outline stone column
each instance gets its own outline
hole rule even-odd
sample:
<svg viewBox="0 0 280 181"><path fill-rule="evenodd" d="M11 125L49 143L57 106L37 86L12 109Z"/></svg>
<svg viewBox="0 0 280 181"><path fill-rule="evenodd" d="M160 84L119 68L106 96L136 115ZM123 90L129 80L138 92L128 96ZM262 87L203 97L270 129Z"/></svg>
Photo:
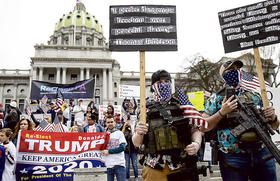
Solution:
<svg viewBox="0 0 280 181"><path fill-rule="evenodd" d="M86 35L84 34L82 34L82 46L86 46Z"/></svg>
<svg viewBox="0 0 280 181"><path fill-rule="evenodd" d="M112 69L109 69L108 78L109 78L108 83L108 94L109 96L108 97L111 102L112 100L112 92L113 94L112 85Z"/></svg>
<svg viewBox="0 0 280 181"><path fill-rule="evenodd" d="M107 97L107 71L106 73L107 69L103 69L103 103L105 99L106 101Z"/></svg>
<svg viewBox="0 0 280 181"><path fill-rule="evenodd" d="M2 94L0 94L0 103L2 103L4 107L4 102L3 103L4 99L3 101L4 88L4 84L0 84L0 92L2 92Z"/></svg>
<svg viewBox="0 0 280 181"><path fill-rule="evenodd" d="M89 79L90 77L90 68L86 68L86 79Z"/></svg>
<svg viewBox="0 0 280 181"><path fill-rule="evenodd" d="M43 81L43 67L39 67L39 81Z"/></svg>
<svg viewBox="0 0 280 181"><path fill-rule="evenodd" d="M61 68L59 67L55 68L57 69L56 78L56 83L60 84L58 83L60 83L60 78L61 80L60 76L61 72Z"/></svg>
<svg viewBox="0 0 280 181"><path fill-rule="evenodd" d="M62 73L62 84L66 84L66 67L63 67L62 70L63 70Z"/></svg>
<svg viewBox="0 0 280 181"><path fill-rule="evenodd" d="M80 68L80 80L84 80L84 68Z"/></svg>
<svg viewBox="0 0 280 181"><path fill-rule="evenodd" d="M14 90L13 99L17 100L17 96L18 86L17 84L14 84ZM18 107L18 104L17 105Z"/></svg>
<svg viewBox="0 0 280 181"><path fill-rule="evenodd" d="M33 67L33 80L37 80L37 67Z"/></svg>

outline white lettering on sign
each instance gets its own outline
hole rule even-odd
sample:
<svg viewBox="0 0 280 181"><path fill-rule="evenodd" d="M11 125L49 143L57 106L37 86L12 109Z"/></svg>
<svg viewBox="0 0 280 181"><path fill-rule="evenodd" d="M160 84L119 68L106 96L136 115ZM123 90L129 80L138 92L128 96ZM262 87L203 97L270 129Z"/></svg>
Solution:
<svg viewBox="0 0 280 181"><path fill-rule="evenodd" d="M271 36L264 39L260 40L255 40L255 44L258 45L270 42L277 41L278 41L278 37L276 36Z"/></svg>
<svg viewBox="0 0 280 181"><path fill-rule="evenodd" d="M52 148L51 149L52 143L52 141L48 140L40 140L28 139L23 140L28 144L28 150L33 151L35 150L35 144L39 144L39 151L45 151L50 152L55 151L60 152L66 152L70 150L73 152L87 151L87 150L96 148L96 146L105 143L105 140L103 139L96 140L90 141L81 141L83 142L77 141L73 141L71 142L67 141L63 141L64 145L64 148L61 148L61 141L55 141L54 151Z"/></svg>
<svg viewBox="0 0 280 181"><path fill-rule="evenodd" d="M241 34L231 35L227 36L227 40L229 41L243 38L246 38L246 34L244 33L239 33Z"/></svg>

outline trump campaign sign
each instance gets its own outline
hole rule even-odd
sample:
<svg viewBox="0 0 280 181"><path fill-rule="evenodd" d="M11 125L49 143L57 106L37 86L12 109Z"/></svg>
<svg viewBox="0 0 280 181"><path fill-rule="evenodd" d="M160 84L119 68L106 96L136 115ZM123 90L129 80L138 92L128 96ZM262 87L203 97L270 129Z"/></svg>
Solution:
<svg viewBox="0 0 280 181"><path fill-rule="evenodd" d="M17 145L16 174L18 180L57 180L73 180L73 173L75 168L82 168L105 167L105 163L99 151L106 149L109 138L109 133L65 133L43 132L24 130L19 133Z"/></svg>

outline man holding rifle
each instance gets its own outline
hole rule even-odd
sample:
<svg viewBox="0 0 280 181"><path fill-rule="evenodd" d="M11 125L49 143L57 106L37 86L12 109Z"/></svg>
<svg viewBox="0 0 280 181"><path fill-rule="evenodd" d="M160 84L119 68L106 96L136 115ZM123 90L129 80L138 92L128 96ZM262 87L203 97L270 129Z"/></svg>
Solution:
<svg viewBox="0 0 280 181"><path fill-rule="evenodd" d="M240 69L243 65L242 61L237 60L233 61L228 61L221 66L220 70L220 74L225 83L225 87L218 93L211 96L205 105L203 116L209 125L207 129L202 128L202 131L207 131L217 127L220 168L220 170L224 181L247 181L249 178L251 181L264 180L277 181L276 174L275 159L264 160L263 158L269 156L271 152L260 138L261 136L269 138L267 130L263 131L263 127L252 120L257 120L257 117L267 118L269 120L268 127L272 127L275 131L278 127L280 122L275 114L275 109L271 106L264 108L259 94L252 91L248 91L244 85L244 81ZM244 115L247 111L244 105L249 105L262 107L260 114L255 114L248 108L248 113L252 116ZM229 90L234 90L233 95L229 96ZM246 131L243 123L246 123L248 126ZM245 130L241 132L237 128L241 128ZM239 100L243 100L244 106ZM270 139L266 139L267 141L271 141ZM266 132L263 134L259 133Z"/></svg>

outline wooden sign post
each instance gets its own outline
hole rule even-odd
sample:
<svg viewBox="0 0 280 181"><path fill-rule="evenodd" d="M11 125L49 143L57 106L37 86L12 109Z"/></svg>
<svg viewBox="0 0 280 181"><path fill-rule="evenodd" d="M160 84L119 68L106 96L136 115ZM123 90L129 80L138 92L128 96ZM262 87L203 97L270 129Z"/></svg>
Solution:
<svg viewBox="0 0 280 181"><path fill-rule="evenodd" d="M177 39L176 16L176 6L166 5L121 5L117 6L110 6L110 28L109 49L112 51L139 51L140 55L140 112L141 110L140 119L141 122L146 123L146 94L145 57L145 51L177 51Z"/></svg>
<svg viewBox="0 0 280 181"><path fill-rule="evenodd" d="M264 108L265 107L268 107L269 105L266 89L265 84L262 68L262 65L259 52L258 48L254 48L254 54L256 65L257 72L259 80L260 86L261 95L263 103Z"/></svg>
<svg viewBox="0 0 280 181"><path fill-rule="evenodd" d="M146 86L145 65L145 51L140 51L140 114L140 121L145 124L146 122L146 94L145 96L146 90Z"/></svg>

